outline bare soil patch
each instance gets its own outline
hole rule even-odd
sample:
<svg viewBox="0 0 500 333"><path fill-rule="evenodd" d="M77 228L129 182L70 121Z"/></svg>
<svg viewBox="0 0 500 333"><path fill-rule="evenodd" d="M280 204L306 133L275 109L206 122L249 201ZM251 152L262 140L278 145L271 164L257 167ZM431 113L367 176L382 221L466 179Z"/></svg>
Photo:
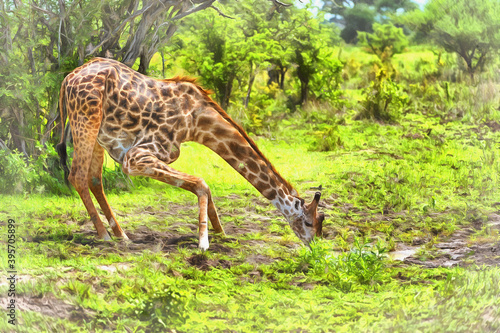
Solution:
<svg viewBox="0 0 500 333"><path fill-rule="evenodd" d="M472 226L466 227L456 232L444 241L435 245L437 252L434 258L428 258L424 260L420 260L416 254L404 259L404 263L421 265L430 268L443 267L479 265L500 266L500 241L493 241L486 239L482 242L470 242L470 236L484 226L481 222L475 222ZM500 215L492 214L489 218L487 225L493 230L500 231Z"/></svg>
<svg viewBox="0 0 500 333"><path fill-rule="evenodd" d="M35 312L50 318L59 318L61 319L66 318L73 322L90 321L95 318L96 312L91 310L70 304L62 300L55 298L52 294L47 294L42 297L18 296L16 298L16 305L21 321L22 319L23 312ZM0 297L0 303L2 308L6 308L8 299L4 297Z"/></svg>

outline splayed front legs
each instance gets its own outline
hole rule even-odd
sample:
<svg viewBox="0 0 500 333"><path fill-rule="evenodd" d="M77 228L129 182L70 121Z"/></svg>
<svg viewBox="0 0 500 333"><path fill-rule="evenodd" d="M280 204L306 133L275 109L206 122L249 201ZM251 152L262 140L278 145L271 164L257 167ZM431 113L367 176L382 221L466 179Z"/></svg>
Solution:
<svg viewBox="0 0 500 333"><path fill-rule="evenodd" d="M206 251L209 247L207 223L209 218L215 231L215 232L224 234L224 232L214 205L209 188L203 179L180 172L172 168L152 154L150 150L137 146L130 150L126 155L124 159L122 168L125 173L134 176L146 176L189 191L198 196L199 210L199 248Z"/></svg>

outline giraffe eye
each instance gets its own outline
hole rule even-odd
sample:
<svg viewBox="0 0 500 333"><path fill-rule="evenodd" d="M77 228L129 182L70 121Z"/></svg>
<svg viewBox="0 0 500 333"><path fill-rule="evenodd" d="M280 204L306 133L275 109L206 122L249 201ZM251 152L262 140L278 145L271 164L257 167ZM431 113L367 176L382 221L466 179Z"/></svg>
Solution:
<svg viewBox="0 0 500 333"><path fill-rule="evenodd" d="M295 202L295 209L298 210L299 208L299 202L297 199Z"/></svg>
<svg viewBox="0 0 500 333"><path fill-rule="evenodd" d="M304 224L308 227L312 227L313 226L312 223L305 221Z"/></svg>

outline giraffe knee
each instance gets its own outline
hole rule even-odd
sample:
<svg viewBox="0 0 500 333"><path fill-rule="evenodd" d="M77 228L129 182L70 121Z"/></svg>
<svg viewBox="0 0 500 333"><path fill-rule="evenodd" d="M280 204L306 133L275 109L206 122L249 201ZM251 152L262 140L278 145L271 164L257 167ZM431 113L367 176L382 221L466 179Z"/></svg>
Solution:
<svg viewBox="0 0 500 333"><path fill-rule="evenodd" d="M149 154L145 155L138 154L136 150L132 149L125 155L122 165L122 171L126 174L132 176L141 175L145 175L149 176L153 174L149 167L153 161L151 161L151 157Z"/></svg>
<svg viewBox="0 0 500 333"><path fill-rule="evenodd" d="M76 190L77 189L80 187L78 183L77 178L75 174L76 173L71 172L69 176L68 175L68 180Z"/></svg>
<svg viewBox="0 0 500 333"><path fill-rule="evenodd" d="M200 178L196 182L196 194L198 197L202 196L206 196L209 198L211 197L211 193L210 189L208 185L204 180Z"/></svg>

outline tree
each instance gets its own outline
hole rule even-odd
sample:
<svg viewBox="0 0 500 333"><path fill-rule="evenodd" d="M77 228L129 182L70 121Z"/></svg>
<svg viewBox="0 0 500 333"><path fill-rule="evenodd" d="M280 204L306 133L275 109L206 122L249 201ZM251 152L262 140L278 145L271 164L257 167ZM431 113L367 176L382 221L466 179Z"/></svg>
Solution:
<svg viewBox="0 0 500 333"><path fill-rule="evenodd" d="M333 14L330 21L344 27L341 33L341 37L348 43L355 42L358 31L372 32L372 27L373 23L384 23L388 21L391 15L401 11L409 11L418 7L412 0L324 0L323 11Z"/></svg>
<svg viewBox="0 0 500 333"><path fill-rule="evenodd" d="M71 57L77 54L79 65L83 64L84 58L91 56L104 56L110 52L114 58L121 61L130 67L134 65L136 58L140 60L138 71L142 73L147 73L152 56L171 38L177 27L177 21L189 15L212 6L216 0L179 0L169 1L147 0L107 0L99 2L89 0L71 1L58 0L56 6L52 1L42 0L38 3L34 2L30 6L37 11L37 20L45 26L50 36L50 43L47 49L49 58L55 64L61 64L61 57ZM57 50L57 62L54 54Z"/></svg>
<svg viewBox="0 0 500 333"><path fill-rule="evenodd" d="M147 71L152 56L160 46L167 42L174 32L179 21L183 18L213 5L216 0L143 0L106 0L102 1L82 0L75 1L59 0L36 0L28 2L17 0L0 0L0 106L0 149L16 149L23 153L25 157L36 155L41 151L36 147L38 143L44 144L51 139L52 131L58 117L57 106L60 83L66 73L83 63L86 57L97 55L103 56L109 51L116 58L125 62L131 66L140 58L139 70L143 73Z"/></svg>
<svg viewBox="0 0 500 333"><path fill-rule="evenodd" d="M373 28L374 33L360 32L358 34L359 44L368 47L371 52L384 62L389 61L392 56L402 52L408 44L408 39L404 34L402 28L398 28L391 24L382 24L374 23Z"/></svg>
<svg viewBox="0 0 500 333"><path fill-rule="evenodd" d="M358 32L362 31L369 32L373 32L372 27L375 20L376 12L374 8L362 3L358 5L351 8L346 8L343 12L343 17L345 20L345 26L341 32L341 36L346 42L351 43L355 42Z"/></svg>
<svg viewBox="0 0 500 333"><path fill-rule="evenodd" d="M415 30L423 34L447 51L457 53L463 60L472 79L478 70L482 70L492 55L500 50L500 0L431 0L425 7L423 11L414 11L404 16L402 20Z"/></svg>
<svg viewBox="0 0 500 333"><path fill-rule="evenodd" d="M308 101L311 88L311 82L316 74L328 72L333 75L338 74L341 69L340 62L333 57L333 47L337 42L338 35L335 31L335 27L330 24L326 24L322 23L321 17L315 19L309 10L302 10L295 13L293 23L295 27L290 36L290 42L294 52L292 55L290 62L296 64L296 74L300 82L300 104L304 104ZM331 88L336 89L336 87Z"/></svg>

